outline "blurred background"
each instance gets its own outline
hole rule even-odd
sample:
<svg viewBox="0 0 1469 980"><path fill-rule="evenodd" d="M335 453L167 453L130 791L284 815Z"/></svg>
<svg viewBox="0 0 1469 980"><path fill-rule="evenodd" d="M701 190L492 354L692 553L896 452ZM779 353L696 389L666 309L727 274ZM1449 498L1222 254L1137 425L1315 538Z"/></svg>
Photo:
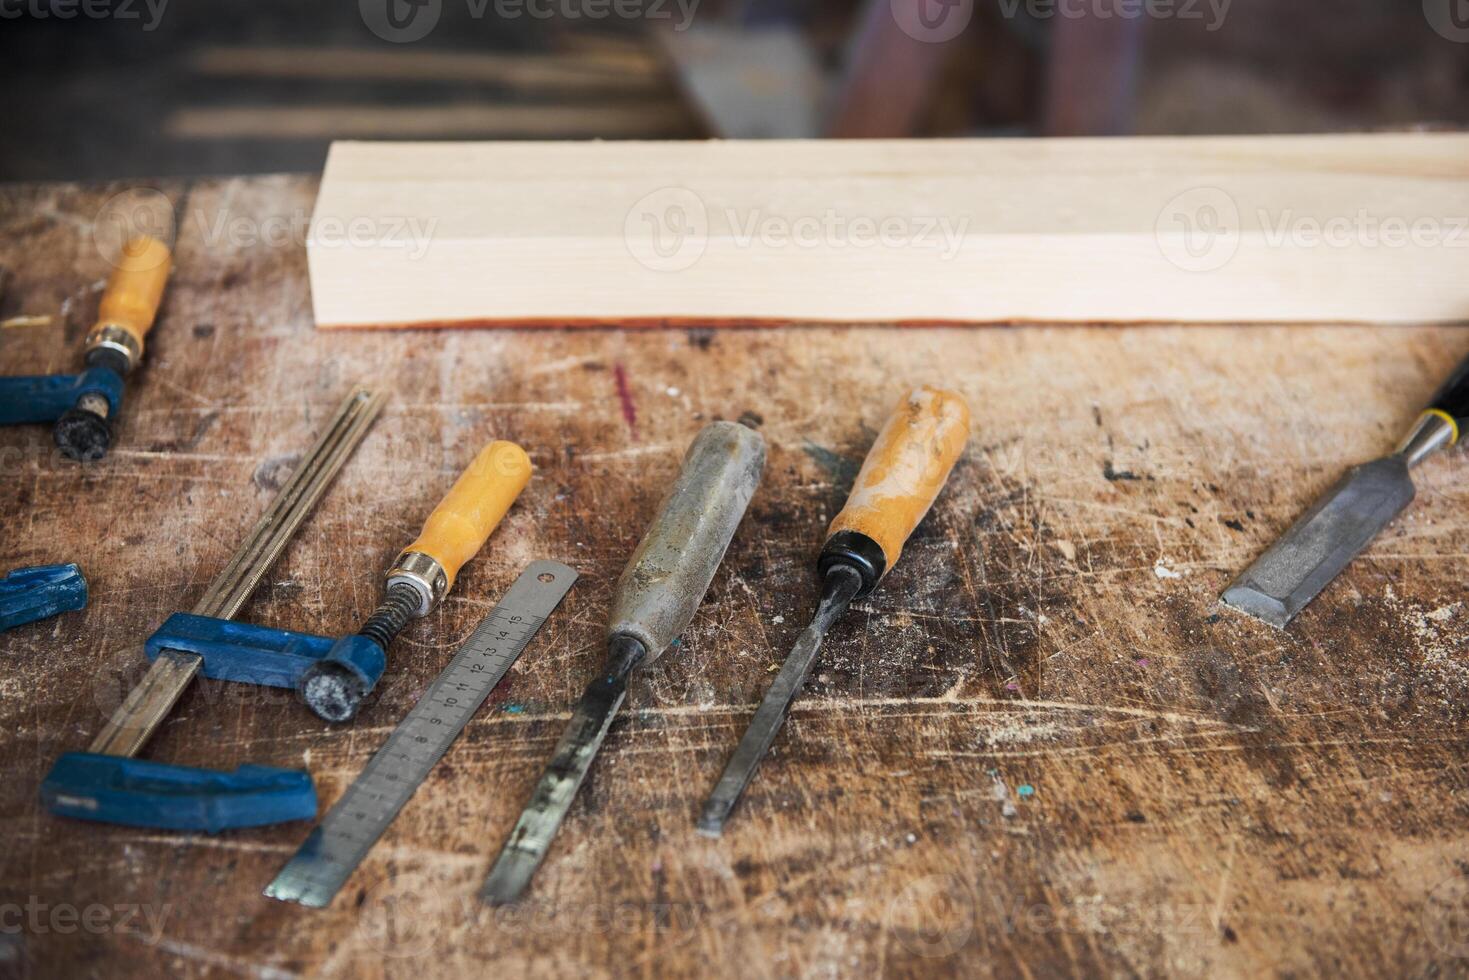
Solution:
<svg viewBox="0 0 1469 980"><path fill-rule="evenodd" d="M736 137L897 137L1261 133L1463 127L1469 119L1469 0L816 0L787 2L682 0L0 0L0 76L5 84L0 180L51 180L319 170L331 139L624 139Z"/></svg>

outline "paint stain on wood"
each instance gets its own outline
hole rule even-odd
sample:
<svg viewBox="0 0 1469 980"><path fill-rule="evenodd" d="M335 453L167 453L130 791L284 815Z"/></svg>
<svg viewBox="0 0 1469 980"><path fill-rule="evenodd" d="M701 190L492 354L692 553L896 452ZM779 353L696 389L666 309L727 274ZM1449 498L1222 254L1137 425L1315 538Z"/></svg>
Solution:
<svg viewBox="0 0 1469 980"><path fill-rule="evenodd" d="M629 384L625 366L621 363L615 363L614 368L614 379L616 392L622 416L633 439L637 439L637 411Z"/></svg>

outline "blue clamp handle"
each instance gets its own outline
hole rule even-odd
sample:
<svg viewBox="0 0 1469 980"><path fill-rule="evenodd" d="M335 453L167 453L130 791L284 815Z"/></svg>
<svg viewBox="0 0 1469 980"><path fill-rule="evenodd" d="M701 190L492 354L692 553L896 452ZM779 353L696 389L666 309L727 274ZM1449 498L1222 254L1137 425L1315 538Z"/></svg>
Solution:
<svg viewBox="0 0 1469 980"><path fill-rule="evenodd" d="M57 760L41 785L41 801L52 814L95 822L164 829L216 833L226 829L250 827L315 818L318 800L309 773L275 767L243 765L230 773L95 753L66 753Z"/></svg>
<svg viewBox="0 0 1469 980"><path fill-rule="evenodd" d="M109 402L109 417L116 418L122 404L124 385L122 377L110 368L93 367L77 375L49 375L0 378L0 425L28 424L54 422L71 409L87 394L101 394Z"/></svg>
<svg viewBox="0 0 1469 980"><path fill-rule="evenodd" d="M84 609L88 601L88 586L77 564L58 564L17 569L0 579L0 632L64 612Z"/></svg>
<svg viewBox="0 0 1469 980"><path fill-rule="evenodd" d="M293 688L305 670L328 654L335 642L330 638L185 613L175 613L145 642L145 652L151 662L165 649L194 653L203 659L202 674L208 678L270 687Z"/></svg>
<svg viewBox="0 0 1469 980"><path fill-rule="evenodd" d="M175 613L145 643L145 653L152 662L165 649L194 653L204 660L200 671L208 678L282 688L296 688L306 671L320 660L340 662L363 680L370 691L385 670L386 656L381 647L367 637L355 636L337 639L184 613Z"/></svg>

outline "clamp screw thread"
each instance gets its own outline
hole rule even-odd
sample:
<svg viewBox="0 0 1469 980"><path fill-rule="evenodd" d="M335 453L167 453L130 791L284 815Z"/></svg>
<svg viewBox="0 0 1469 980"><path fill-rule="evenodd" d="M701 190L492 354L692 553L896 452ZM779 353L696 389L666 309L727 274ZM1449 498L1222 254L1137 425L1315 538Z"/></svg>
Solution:
<svg viewBox="0 0 1469 980"><path fill-rule="evenodd" d="M420 604L420 594L414 587L405 583L398 583L389 588L386 596L378 608L359 630L359 634L371 640L385 651L392 641L416 614Z"/></svg>

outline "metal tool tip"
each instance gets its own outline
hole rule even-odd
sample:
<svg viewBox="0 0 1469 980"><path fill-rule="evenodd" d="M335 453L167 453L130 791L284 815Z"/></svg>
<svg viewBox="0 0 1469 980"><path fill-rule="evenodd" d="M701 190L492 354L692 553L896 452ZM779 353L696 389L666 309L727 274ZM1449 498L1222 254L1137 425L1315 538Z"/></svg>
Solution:
<svg viewBox="0 0 1469 980"><path fill-rule="evenodd" d="M536 856L507 849L501 853L479 893L480 899L488 904L497 906L517 902L526 889L540 862Z"/></svg>
<svg viewBox="0 0 1469 980"><path fill-rule="evenodd" d="M342 722L350 720L358 713L363 696L363 685L357 677L340 665L322 661L314 665L302 679L300 689L302 698L310 709L322 719L333 722Z"/></svg>
<svg viewBox="0 0 1469 980"><path fill-rule="evenodd" d="M697 830L701 835L711 838L721 838L732 807L732 801L727 801L711 797L706 803L697 825Z"/></svg>
<svg viewBox="0 0 1469 980"><path fill-rule="evenodd" d="M330 903L330 895L324 898L311 892L273 882L262 891L262 896L285 902L294 903L308 908L321 909L326 908Z"/></svg>
<svg viewBox="0 0 1469 980"><path fill-rule="evenodd" d="M1251 586L1237 584L1227 589L1220 599L1224 605L1244 613L1277 629L1284 630L1293 618L1294 614L1286 603Z"/></svg>

